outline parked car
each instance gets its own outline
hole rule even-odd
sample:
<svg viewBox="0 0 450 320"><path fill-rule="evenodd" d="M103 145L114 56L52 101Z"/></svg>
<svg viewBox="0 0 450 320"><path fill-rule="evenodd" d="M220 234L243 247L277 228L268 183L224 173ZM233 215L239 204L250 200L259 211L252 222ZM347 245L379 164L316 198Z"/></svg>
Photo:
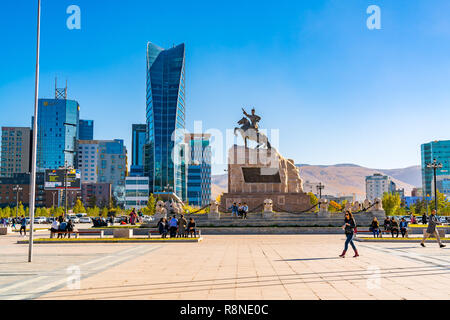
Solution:
<svg viewBox="0 0 450 320"><path fill-rule="evenodd" d="M92 219L89 217L83 217L79 218L79 223L92 223Z"/></svg>
<svg viewBox="0 0 450 320"><path fill-rule="evenodd" d="M439 218L439 222L442 223L447 223L447 221L446 217L442 216L440 217Z"/></svg>
<svg viewBox="0 0 450 320"><path fill-rule="evenodd" d="M69 215L68 214L67 219L72 220L73 223L80 223L80 218L79 218L75 215Z"/></svg>
<svg viewBox="0 0 450 320"><path fill-rule="evenodd" d="M143 216L142 219L143 219L143 223L146 224L151 222L155 220L154 219L152 216Z"/></svg>
<svg viewBox="0 0 450 320"><path fill-rule="evenodd" d="M87 217L87 213L79 213L75 215L77 216L77 217L81 219L83 217Z"/></svg>
<svg viewBox="0 0 450 320"><path fill-rule="evenodd" d="M47 223L45 222L48 220L44 217L35 217L34 219L34 223L39 224Z"/></svg>

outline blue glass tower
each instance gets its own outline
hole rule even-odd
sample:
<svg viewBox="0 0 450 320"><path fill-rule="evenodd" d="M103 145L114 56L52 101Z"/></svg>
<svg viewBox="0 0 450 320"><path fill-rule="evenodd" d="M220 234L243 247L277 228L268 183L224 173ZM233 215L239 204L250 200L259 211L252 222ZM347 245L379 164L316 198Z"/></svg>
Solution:
<svg viewBox="0 0 450 320"><path fill-rule="evenodd" d="M93 140L94 132L94 121L92 120L79 120L79 140Z"/></svg>
<svg viewBox="0 0 450 320"><path fill-rule="evenodd" d="M146 131L147 125L145 124L133 124L132 127L132 165L135 166L143 166L144 162L144 146L146 142Z"/></svg>
<svg viewBox="0 0 450 320"><path fill-rule="evenodd" d="M189 159L187 185L187 195L190 206L191 205L203 207L209 204L211 200L211 151L210 142L211 134L186 134L186 142L189 147L188 149L190 158Z"/></svg>
<svg viewBox="0 0 450 320"><path fill-rule="evenodd" d="M37 160L37 170L41 172L47 169L56 169L65 165L66 161L69 166L75 166L75 162L78 136L79 120L79 113L80 107L77 101L62 99L39 99L38 105Z"/></svg>
<svg viewBox="0 0 450 320"><path fill-rule="evenodd" d="M164 49L148 42L147 49L147 104L146 108L147 132L147 142L145 148L145 157L144 172L149 178L150 192L155 193L169 191L173 192L182 199L186 199L186 167L184 162L179 160L185 157L184 153L185 105L185 45L181 44L170 49Z"/></svg>
<svg viewBox="0 0 450 320"><path fill-rule="evenodd" d="M429 195L434 197L434 174L433 169L426 168L427 163L431 163L435 159L444 166L442 169L437 169L436 173L437 177L437 188L440 192L450 196L450 140L446 141L435 141L421 145L422 174L422 180L424 197L425 196Z"/></svg>

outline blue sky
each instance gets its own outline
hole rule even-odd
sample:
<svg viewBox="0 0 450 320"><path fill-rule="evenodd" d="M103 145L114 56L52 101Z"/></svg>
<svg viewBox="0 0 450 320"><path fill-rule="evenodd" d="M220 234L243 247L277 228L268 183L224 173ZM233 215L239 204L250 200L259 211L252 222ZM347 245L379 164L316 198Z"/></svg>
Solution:
<svg viewBox="0 0 450 320"><path fill-rule="evenodd" d="M208 1L157 1L43 0L42 10L40 98L52 97L55 75L63 83L68 80L70 98L80 102L82 119L95 119L95 139L123 138L131 151L131 124L145 122L145 58L147 40L165 48L186 42L187 114L188 129L192 129L194 120L202 120L204 129L215 128L222 130L234 127L244 106L253 106L262 117L261 128L280 129L280 152L298 163L320 164L353 163L374 168L394 168L420 164L420 144L437 139L450 139L449 125L450 21L445 13L450 11L450 2L443 0L387 0ZM36 1L15 0L2 3L0 14L0 35L2 46L0 53L0 126L30 125L34 95ZM366 9L373 3L381 8L382 29L370 31L366 26ZM81 30L68 30L66 26L66 9L71 3L81 7ZM215 173L223 172L221 167L215 167Z"/></svg>

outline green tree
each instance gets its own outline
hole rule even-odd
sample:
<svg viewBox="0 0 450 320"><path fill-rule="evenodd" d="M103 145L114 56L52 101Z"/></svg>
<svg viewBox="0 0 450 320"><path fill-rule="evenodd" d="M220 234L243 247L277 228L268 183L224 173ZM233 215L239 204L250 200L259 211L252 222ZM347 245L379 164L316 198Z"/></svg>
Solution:
<svg viewBox="0 0 450 320"><path fill-rule="evenodd" d="M22 203L20 201L18 208L18 216L22 216L23 215L27 216L26 212ZM15 208L14 210L16 210Z"/></svg>
<svg viewBox="0 0 450 320"><path fill-rule="evenodd" d="M318 198L311 192L309 192L308 195L310 199L310 202L311 206L317 205L319 202ZM314 210L314 212L318 211L318 206L316 206Z"/></svg>
<svg viewBox="0 0 450 320"><path fill-rule="evenodd" d="M86 213L86 210L83 205L80 199L77 199L74 207L73 210L74 213Z"/></svg>
<svg viewBox="0 0 450 320"><path fill-rule="evenodd" d="M399 194L397 193L394 194L390 193L386 193L383 195L382 204L384 209L386 213L386 215L390 216L395 215L396 211L400 208L401 203L401 199Z"/></svg>
<svg viewBox="0 0 450 320"><path fill-rule="evenodd" d="M156 204L156 200L153 194L151 193L148 199L147 207L145 211L145 213L149 215L153 215L155 214Z"/></svg>
<svg viewBox="0 0 450 320"><path fill-rule="evenodd" d="M97 205L97 199L95 195L93 195L89 198L88 203L88 207L93 208Z"/></svg>

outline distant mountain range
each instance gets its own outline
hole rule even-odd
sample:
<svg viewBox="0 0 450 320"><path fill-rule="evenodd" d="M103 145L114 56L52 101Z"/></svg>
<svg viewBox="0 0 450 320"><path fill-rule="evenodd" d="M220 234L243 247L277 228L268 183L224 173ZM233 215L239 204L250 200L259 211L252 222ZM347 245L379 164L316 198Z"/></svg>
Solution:
<svg viewBox="0 0 450 320"><path fill-rule="evenodd" d="M405 188L405 195L410 195L412 188L421 186L421 166L415 166L398 169L373 169L367 168L353 164L321 165L317 165L297 164L300 170L300 174L304 182L306 181L315 182L321 182L325 185L324 194L337 195L356 195L357 200L363 200L365 197L365 177L375 173L379 173L390 176L397 185L398 188ZM214 199L223 192L227 192L228 182L228 177L226 173L222 175L212 175L212 195Z"/></svg>

